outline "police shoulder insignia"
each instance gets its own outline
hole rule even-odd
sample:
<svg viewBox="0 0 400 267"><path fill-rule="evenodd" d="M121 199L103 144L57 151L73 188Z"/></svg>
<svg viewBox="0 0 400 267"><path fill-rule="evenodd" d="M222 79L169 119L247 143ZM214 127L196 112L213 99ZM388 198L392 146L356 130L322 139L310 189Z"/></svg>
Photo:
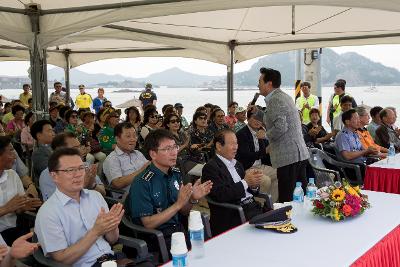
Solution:
<svg viewBox="0 0 400 267"><path fill-rule="evenodd" d="M180 169L176 167L172 167L171 169L173 172L177 172L180 173Z"/></svg>
<svg viewBox="0 0 400 267"><path fill-rule="evenodd" d="M142 175L142 179L148 182L148 180L149 182L154 175L154 172L153 172L149 170Z"/></svg>

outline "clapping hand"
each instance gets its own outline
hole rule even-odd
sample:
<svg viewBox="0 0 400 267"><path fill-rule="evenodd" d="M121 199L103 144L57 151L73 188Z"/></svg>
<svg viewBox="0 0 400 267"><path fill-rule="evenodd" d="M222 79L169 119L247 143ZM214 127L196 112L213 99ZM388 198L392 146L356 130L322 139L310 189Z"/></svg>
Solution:
<svg viewBox="0 0 400 267"><path fill-rule="evenodd" d="M6 245L1 245L0 248L0 264L4 258L5 258L8 253L8 246Z"/></svg>
<svg viewBox="0 0 400 267"><path fill-rule="evenodd" d="M182 184L179 191L177 202L176 202L179 208L180 209L184 207L188 202L193 192L193 187L191 183L189 183L185 185Z"/></svg>
<svg viewBox="0 0 400 267"><path fill-rule="evenodd" d="M84 184L85 188L91 188L95 182L95 180L97 173L97 169L98 165L97 163L95 164L91 164L89 168L86 170Z"/></svg>
<svg viewBox="0 0 400 267"><path fill-rule="evenodd" d="M33 254L33 252L39 248L39 244L37 243L31 243L26 240L30 239L33 235L33 231L29 233L20 237L13 242L10 252L11 257L15 259L21 259Z"/></svg>
<svg viewBox="0 0 400 267"><path fill-rule="evenodd" d="M191 196L193 200L198 200L207 195L210 193L213 184L211 181L207 181L203 183L202 184L199 178L194 184L193 187L193 191L192 196Z"/></svg>
<svg viewBox="0 0 400 267"><path fill-rule="evenodd" d="M42 201L38 198L27 197L26 195L26 203L24 207L23 208L24 211L34 211L39 207L42 205Z"/></svg>
<svg viewBox="0 0 400 267"><path fill-rule="evenodd" d="M122 204L118 203L119 204L114 204L110 211L106 213L104 208L102 207L99 213L95 222L95 224L92 230L94 231L97 236L102 236L111 231L115 230L118 226L121 220L124 213L124 208L123 210Z"/></svg>

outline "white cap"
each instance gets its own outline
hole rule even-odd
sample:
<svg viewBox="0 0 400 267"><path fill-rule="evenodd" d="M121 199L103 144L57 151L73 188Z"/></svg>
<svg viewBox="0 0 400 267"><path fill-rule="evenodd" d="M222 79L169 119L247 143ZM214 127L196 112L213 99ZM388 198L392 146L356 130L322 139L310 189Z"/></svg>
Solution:
<svg viewBox="0 0 400 267"><path fill-rule="evenodd" d="M117 267L117 263L114 261L105 261L107 262L103 262L101 265L101 267Z"/></svg>
<svg viewBox="0 0 400 267"><path fill-rule="evenodd" d="M188 252L185 239L185 236L183 232L176 232L172 234L171 241L171 254L177 255L184 254Z"/></svg>
<svg viewBox="0 0 400 267"><path fill-rule="evenodd" d="M204 228L203 223L201 218L201 214L200 211L192 210L190 211L189 220L189 224L188 226L189 230L196 231L200 230Z"/></svg>

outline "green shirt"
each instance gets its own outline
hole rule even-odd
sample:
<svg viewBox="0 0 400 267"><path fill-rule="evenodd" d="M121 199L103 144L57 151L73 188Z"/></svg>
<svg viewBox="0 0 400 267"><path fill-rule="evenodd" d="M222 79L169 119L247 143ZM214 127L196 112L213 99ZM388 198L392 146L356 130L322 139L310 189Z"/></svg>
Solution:
<svg viewBox="0 0 400 267"><path fill-rule="evenodd" d="M116 141L114 135L114 128L112 128L108 125L106 125L100 130L98 139L102 148L105 152L111 152L113 144L116 144Z"/></svg>
<svg viewBox="0 0 400 267"><path fill-rule="evenodd" d="M127 207L127 213L135 224L142 225L141 217L151 216L159 213L165 210L174 204L178 198L179 188L182 180L179 170L175 168L171 168L167 174L164 173L152 163L140 174L135 178L130 188L129 194L124 205ZM172 225L179 223L178 212L169 220L157 228L160 230Z"/></svg>

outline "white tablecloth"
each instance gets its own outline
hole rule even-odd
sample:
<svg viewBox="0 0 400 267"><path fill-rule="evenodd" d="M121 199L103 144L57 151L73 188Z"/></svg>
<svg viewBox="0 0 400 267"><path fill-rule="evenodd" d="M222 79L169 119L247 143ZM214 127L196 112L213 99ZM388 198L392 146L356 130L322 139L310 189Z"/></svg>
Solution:
<svg viewBox="0 0 400 267"><path fill-rule="evenodd" d="M192 259L189 251L189 267L195 267L216 266L220 267L225 266L282 266L286 267L295 266L321 266L328 267L349 266L400 224L400 195L368 191L364 192L368 194L372 207L362 215L358 217L339 222L333 222L328 219L315 216L308 212L293 218L293 222L298 228L298 232L291 234L281 234L271 231L256 229L251 225L245 224L208 241L205 246L206 254L203 259ZM172 266L171 262L165 266Z"/></svg>
<svg viewBox="0 0 400 267"><path fill-rule="evenodd" d="M383 159L374 163L368 166L373 167L375 167L389 169L400 169L400 153L399 153L395 155L394 160L393 162L389 162L389 164L387 159Z"/></svg>

